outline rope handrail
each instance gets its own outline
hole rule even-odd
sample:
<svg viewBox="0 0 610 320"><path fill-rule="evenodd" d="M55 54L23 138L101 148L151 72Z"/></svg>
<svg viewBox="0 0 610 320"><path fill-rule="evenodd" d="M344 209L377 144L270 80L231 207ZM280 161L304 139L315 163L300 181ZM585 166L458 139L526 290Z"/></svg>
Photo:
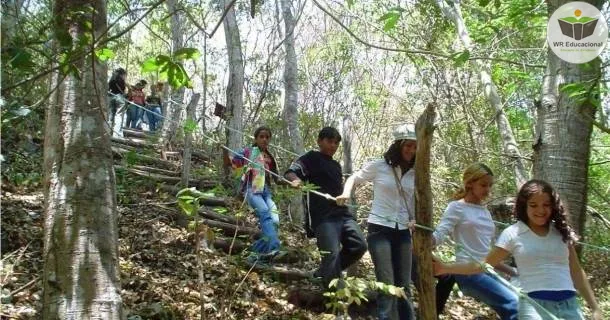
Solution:
<svg viewBox="0 0 610 320"><path fill-rule="evenodd" d="M201 134L207 138L220 145L220 147L226 150L231 153L241 157L245 160L250 163L258 166L259 165L248 159L242 156L237 152L231 149L224 145L218 140L204 133ZM307 190L307 192L311 192L328 200L332 201L336 201L336 198L328 194L319 192L315 190ZM610 248L603 247L585 243L580 241L576 243L578 244L605 251L610 252ZM281 176L265 168L261 168L266 172L276 177L285 182L290 183L292 182ZM179 125L180 123L157 113L157 116ZM134 103L128 100L125 100L126 102L144 110L150 111L144 107ZM508 226L509 224L502 222L493 220L493 222L499 225ZM246 134L238 130L226 126L227 129L236 131L246 135ZM347 205L347 207L352 207L357 209L361 207L356 205ZM416 228L417 227L424 229L428 227L416 224ZM108 93L114 96L118 96L121 94L114 94L110 92ZM177 104L179 103L169 99L172 103ZM392 221L397 223L404 224L404 223L396 221ZM253 138L252 135L248 137ZM371 214L375 215L374 213L370 212ZM282 147L276 146L278 148Z"/></svg>

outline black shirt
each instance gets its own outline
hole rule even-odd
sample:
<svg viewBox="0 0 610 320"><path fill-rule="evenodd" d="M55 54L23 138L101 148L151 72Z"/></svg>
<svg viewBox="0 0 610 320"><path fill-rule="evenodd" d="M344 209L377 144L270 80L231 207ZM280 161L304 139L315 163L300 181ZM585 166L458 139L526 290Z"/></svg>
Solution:
<svg viewBox="0 0 610 320"><path fill-rule="evenodd" d="M310 151L294 161L286 173L291 172L295 173L300 179L319 187L316 191L329 194L334 197L341 195L343 191L342 174L341 165L330 156L325 155L318 151ZM308 205L308 213L313 230L321 222L327 220L344 216L353 218L346 206L339 206L333 201L313 193L309 193L305 195Z"/></svg>

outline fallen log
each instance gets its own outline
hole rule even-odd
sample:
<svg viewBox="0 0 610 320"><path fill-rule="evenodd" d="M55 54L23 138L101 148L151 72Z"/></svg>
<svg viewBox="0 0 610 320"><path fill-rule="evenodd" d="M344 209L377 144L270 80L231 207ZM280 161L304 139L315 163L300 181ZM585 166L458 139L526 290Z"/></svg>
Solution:
<svg viewBox="0 0 610 320"><path fill-rule="evenodd" d="M132 165L131 168L139 170L163 175L168 176L180 176L180 172L176 171L167 170L154 167L138 165Z"/></svg>
<svg viewBox="0 0 610 320"><path fill-rule="evenodd" d="M244 226L246 224L242 221L238 221L235 217L221 214L215 212L206 207L201 207L199 210L199 215L209 219L227 223L231 224ZM205 199L200 199L200 203L202 203L206 205L210 205L201 202L207 200Z"/></svg>
<svg viewBox="0 0 610 320"><path fill-rule="evenodd" d="M228 254L230 249L231 249L231 253L233 255L239 254L248 248L247 244L239 240L235 239L235 241L234 242L232 238L216 238L213 243L213 247L217 249L219 249ZM233 247L231 248L231 244L233 241Z"/></svg>
<svg viewBox="0 0 610 320"><path fill-rule="evenodd" d="M210 206L226 206L229 204L229 200L225 198L209 197L210 198L204 197L200 202L200 204ZM171 195L175 196L183 188L173 185L168 185L164 184L159 186L159 190L166 192ZM217 186L219 184L214 181L203 180L199 180L198 184L194 186L199 190L203 190L212 188ZM195 178L191 180L196 180Z"/></svg>
<svg viewBox="0 0 610 320"><path fill-rule="evenodd" d="M156 158L149 156L137 153L135 156L138 163L152 165L156 167L168 170L174 170L179 167L174 163ZM122 159L129 153L138 150L133 150L121 147L112 146L113 156L114 154L115 158Z"/></svg>
<svg viewBox="0 0 610 320"><path fill-rule="evenodd" d="M233 236L237 230L237 236L244 235L248 235L253 238L256 239L260 238L261 232L257 229L249 227L243 226L239 226L232 224L213 220L209 219L202 219L200 222L214 228L218 228L222 230L224 235L229 236Z"/></svg>
<svg viewBox="0 0 610 320"><path fill-rule="evenodd" d="M147 141L143 139L128 139L117 137L112 137L111 140L112 144L113 143L139 148L145 148L150 149L161 150L161 146Z"/></svg>
<svg viewBox="0 0 610 320"><path fill-rule="evenodd" d="M130 137L142 139L154 139L155 135L153 132L127 128L122 128L124 138L125 137Z"/></svg>
<svg viewBox="0 0 610 320"><path fill-rule="evenodd" d="M261 263L256 263L255 265L251 266L254 271L261 273L267 274L271 274L273 278L279 281L286 282L293 281L297 281L305 279L312 279L312 272L295 269L290 269L285 267L275 266L266 265Z"/></svg>
<svg viewBox="0 0 610 320"><path fill-rule="evenodd" d="M119 168L125 170L130 173L157 181L169 184L176 184L182 181L180 177L168 176L164 175L136 169L132 168L127 168L120 165L115 165L115 168ZM205 187L209 187L217 184L215 182L207 181L202 181L195 179L189 179L189 187L198 187L202 185Z"/></svg>

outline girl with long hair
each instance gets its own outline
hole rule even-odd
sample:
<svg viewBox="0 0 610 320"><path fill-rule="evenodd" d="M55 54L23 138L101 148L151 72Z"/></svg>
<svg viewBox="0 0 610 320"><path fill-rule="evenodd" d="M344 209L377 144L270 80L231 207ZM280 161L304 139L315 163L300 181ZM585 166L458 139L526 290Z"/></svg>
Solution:
<svg viewBox="0 0 610 320"><path fill-rule="evenodd" d="M576 290L581 294L589 306L594 320L601 320L602 316L586 275L580 265L574 246L577 237L568 223L567 212L555 190L547 182L540 180L530 180L522 186L517 196L514 211L518 221L503 231L484 261L490 265L495 267L511 255L515 258L522 288L524 292L547 311L540 310L525 299L520 300L518 318L522 320L535 320L550 319L548 312L559 318L566 319L584 319L576 298ZM471 274L482 272L480 263L471 262L462 264L435 264L435 274L447 273Z"/></svg>
<svg viewBox="0 0 610 320"><path fill-rule="evenodd" d="M463 187L454 197L455 201L450 202L433 234L435 245L443 243L449 235L456 243L455 253L456 257L456 263L461 264L470 263L474 257L478 262L485 257L491 248L491 244L495 234L495 226L490 213L483 203L489 195L493 182L493 173L489 167L481 163L476 163L466 168L463 174ZM471 274L465 275L458 272L443 272L437 274L453 274L458 285L463 293L490 306L504 320L509 320L517 319L518 296L498 281L498 280L480 270ZM501 271L515 276L513 269L498 261L497 268Z"/></svg>

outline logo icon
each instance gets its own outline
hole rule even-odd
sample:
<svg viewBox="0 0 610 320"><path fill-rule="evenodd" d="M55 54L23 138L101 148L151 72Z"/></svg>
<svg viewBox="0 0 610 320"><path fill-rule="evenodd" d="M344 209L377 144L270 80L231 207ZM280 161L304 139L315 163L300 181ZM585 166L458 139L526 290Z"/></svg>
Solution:
<svg viewBox="0 0 610 320"><path fill-rule="evenodd" d="M604 49L607 43L608 35L608 27L605 18L597 8L585 2L569 2L556 10L552 15L549 20L547 28L547 42L554 53L563 60L573 63L586 63L596 58Z"/></svg>

